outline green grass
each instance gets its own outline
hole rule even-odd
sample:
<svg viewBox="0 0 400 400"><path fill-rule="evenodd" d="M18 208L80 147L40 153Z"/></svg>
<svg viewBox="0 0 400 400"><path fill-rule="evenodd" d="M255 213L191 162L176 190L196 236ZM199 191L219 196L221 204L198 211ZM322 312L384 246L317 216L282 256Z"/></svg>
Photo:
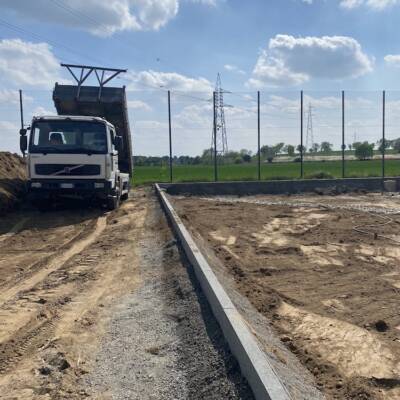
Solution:
<svg viewBox="0 0 400 400"><path fill-rule="evenodd" d="M186 166L178 165L173 167L173 182L185 182L214 181L214 169L212 165L190 165ZM252 180L257 180L257 165L253 163L247 164L218 165L218 177L219 181ZM300 163L289 162L291 163L281 163L263 164L261 170L261 176L263 180L286 179L295 179L300 178ZM135 167L134 174L134 185L140 185L157 182L169 182L169 169L167 165L164 167ZM381 160L369 160L367 161L346 161L346 177L366 177L381 176ZM324 172L336 178L342 177L342 168L341 161L310 161L304 163L304 172L305 178L313 174ZM400 160L386 160L385 166L386 172L386 176L396 176L400 175Z"/></svg>

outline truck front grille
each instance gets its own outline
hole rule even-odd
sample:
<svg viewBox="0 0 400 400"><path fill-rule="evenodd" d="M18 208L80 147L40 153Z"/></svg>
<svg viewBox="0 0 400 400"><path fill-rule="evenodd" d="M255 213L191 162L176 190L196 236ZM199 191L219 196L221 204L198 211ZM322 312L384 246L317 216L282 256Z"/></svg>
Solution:
<svg viewBox="0 0 400 400"><path fill-rule="evenodd" d="M101 169L101 165L91 164L35 164L35 170L36 174L40 175L55 176L89 176L100 175Z"/></svg>

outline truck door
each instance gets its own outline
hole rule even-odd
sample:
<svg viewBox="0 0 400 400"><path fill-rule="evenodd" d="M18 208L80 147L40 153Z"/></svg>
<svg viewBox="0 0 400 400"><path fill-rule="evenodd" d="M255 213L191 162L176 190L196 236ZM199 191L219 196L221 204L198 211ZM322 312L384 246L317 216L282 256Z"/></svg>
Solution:
<svg viewBox="0 0 400 400"><path fill-rule="evenodd" d="M111 160L112 170L114 174L117 174L118 168L118 153L116 149L115 150L114 139L116 134L115 133L114 129L110 128L111 144L112 142L111 150L112 148L111 155Z"/></svg>

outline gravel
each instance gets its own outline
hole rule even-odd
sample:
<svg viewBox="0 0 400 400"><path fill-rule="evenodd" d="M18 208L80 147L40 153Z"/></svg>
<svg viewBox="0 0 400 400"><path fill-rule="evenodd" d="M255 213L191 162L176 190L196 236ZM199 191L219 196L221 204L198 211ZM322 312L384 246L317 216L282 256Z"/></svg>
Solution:
<svg viewBox="0 0 400 400"><path fill-rule="evenodd" d="M86 378L89 392L101 394L103 398L120 399L254 399L247 383L241 375L236 361L231 354L218 326L186 260L179 250L161 214L155 207L149 223L153 226L147 229L139 244L140 273L142 280L140 287L124 298L116 305L93 370Z"/></svg>

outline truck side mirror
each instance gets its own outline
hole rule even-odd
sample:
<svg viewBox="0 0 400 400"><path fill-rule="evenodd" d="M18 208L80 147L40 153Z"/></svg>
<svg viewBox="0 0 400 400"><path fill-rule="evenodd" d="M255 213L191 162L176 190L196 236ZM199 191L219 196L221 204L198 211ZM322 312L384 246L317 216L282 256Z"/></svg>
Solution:
<svg viewBox="0 0 400 400"><path fill-rule="evenodd" d="M27 138L26 133L25 131L25 135L21 135L20 138L20 148L21 152L25 155L25 153L27 149Z"/></svg>
<svg viewBox="0 0 400 400"><path fill-rule="evenodd" d="M123 147L123 143L122 138L121 136L115 136L114 140L114 144L117 151L119 152L121 151Z"/></svg>

